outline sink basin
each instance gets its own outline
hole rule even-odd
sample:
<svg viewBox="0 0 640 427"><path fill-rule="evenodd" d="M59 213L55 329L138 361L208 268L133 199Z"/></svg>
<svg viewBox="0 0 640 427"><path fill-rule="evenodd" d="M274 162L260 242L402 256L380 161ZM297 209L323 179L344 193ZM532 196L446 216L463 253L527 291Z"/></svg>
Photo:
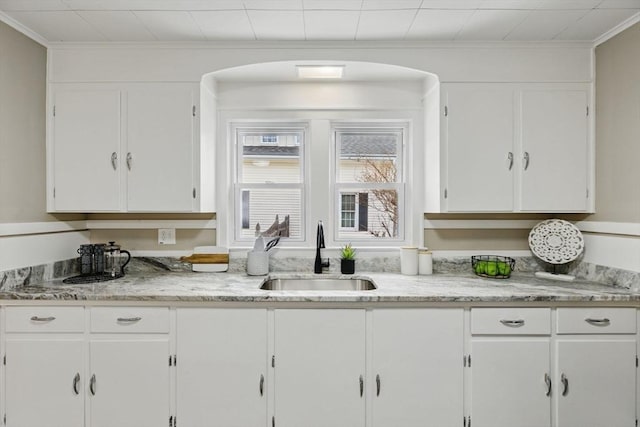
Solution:
<svg viewBox="0 0 640 427"><path fill-rule="evenodd" d="M292 291L364 291L377 289L376 285L371 281L366 279L350 279L328 278L310 278L304 279L282 278L266 279L259 288L263 290Z"/></svg>

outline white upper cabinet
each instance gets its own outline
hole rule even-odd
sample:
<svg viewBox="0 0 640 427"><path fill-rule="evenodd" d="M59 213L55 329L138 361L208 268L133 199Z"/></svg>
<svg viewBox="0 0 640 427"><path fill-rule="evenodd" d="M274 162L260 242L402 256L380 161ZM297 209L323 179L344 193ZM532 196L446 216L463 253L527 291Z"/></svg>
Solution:
<svg viewBox="0 0 640 427"><path fill-rule="evenodd" d="M126 162L128 178L127 207L129 211L191 211L194 197L193 157L194 145L195 94L189 86L171 86L167 87L134 89L127 92L127 145Z"/></svg>
<svg viewBox="0 0 640 427"><path fill-rule="evenodd" d="M551 89L524 89L521 94L521 151L522 157L520 203L520 211L573 211L580 212L588 210L588 98L587 90Z"/></svg>
<svg viewBox="0 0 640 427"><path fill-rule="evenodd" d="M163 83L119 84L107 83L103 84L61 84L52 86L53 114L50 125L49 160L48 211L55 212L211 212L214 208L202 200L214 200L204 193L213 192L213 181L201 179L201 172L212 177L211 171L202 168L214 168L213 161L203 161L213 150L200 140L199 100L199 85L188 83Z"/></svg>
<svg viewBox="0 0 640 427"><path fill-rule="evenodd" d="M121 142L120 118L121 114L121 92L116 89L103 88L100 90L78 87L58 91L54 93L53 128L53 149L49 151L53 182L50 186L53 204L49 206L49 211L120 211L119 193L121 184L120 162Z"/></svg>
<svg viewBox="0 0 640 427"><path fill-rule="evenodd" d="M513 211L514 111L514 89L508 85L476 85L454 86L445 91L443 97L445 113L442 130L446 146L446 197L448 211L454 212Z"/></svg>
<svg viewBox="0 0 640 427"><path fill-rule="evenodd" d="M590 190L593 165L591 150L589 104L590 94L588 84L572 84L453 83L442 85L440 92L440 140L434 133L427 140L427 155L439 155L439 162L426 162L440 169L427 184L427 192L440 197L427 197L426 212L592 212L594 204ZM438 96L437 90L427 96ZM427 119L437 120L434 114Z"/></svg>

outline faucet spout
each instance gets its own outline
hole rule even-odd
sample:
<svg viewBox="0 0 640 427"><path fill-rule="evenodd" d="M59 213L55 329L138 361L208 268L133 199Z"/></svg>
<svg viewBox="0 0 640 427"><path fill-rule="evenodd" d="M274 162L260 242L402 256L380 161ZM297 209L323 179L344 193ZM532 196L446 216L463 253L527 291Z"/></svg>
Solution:
<svg viewBox="0 0 640 427"><path fill-rule="evenodd" d="M323 225L321 220L318 223L317 229L316 250L316 254L314 266L314 273L318 274L322 273L323 267L328 268L330 264L328 259L323 262L321 254L321 249L325 247L325 242L324 238Z"/></svg>

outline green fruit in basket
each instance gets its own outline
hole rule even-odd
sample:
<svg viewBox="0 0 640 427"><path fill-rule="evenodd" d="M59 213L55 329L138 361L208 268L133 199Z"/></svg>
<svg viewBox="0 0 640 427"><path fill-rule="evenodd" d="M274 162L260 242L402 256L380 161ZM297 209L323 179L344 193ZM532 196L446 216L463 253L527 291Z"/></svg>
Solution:
<svg viewBox="0 0 640 427"><path fill-rule="evenodd" d="M475 272L478 274L486 274L487 266L487 261L478 261L476 264L475 268Z"/></svg>
<svg viewBox="0 0 640 427"><path fill-rule="evenodd" d="M498 262L497 266L499 275L508 276L511 272L511 268L508 262Z"/></svg>
<svg viewBox="0 0 640 427"><path fill-rule="evenodd" d="M494 276L497 275L497 263L494 261L488 261L487 264L486 270L486 274L490 276Z"/></svg>

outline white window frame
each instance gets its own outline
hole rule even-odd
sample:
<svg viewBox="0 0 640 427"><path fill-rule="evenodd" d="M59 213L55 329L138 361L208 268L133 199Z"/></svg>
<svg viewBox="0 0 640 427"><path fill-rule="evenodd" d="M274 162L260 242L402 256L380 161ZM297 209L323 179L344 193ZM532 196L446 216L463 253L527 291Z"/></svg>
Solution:
<svg viewBox="0 0 640 427"><path fill-rule="evenodd" d="M307 195L309 190L307 146L308 122L281 122L277 121L255 122L233 121L229 124L232 143L232 167L231 174L233 197L232 204L233 208L229 211L230 235L234 247L252 245L255 238L244 238L239 235L242 229L242 190L279 189L299 189L301 193L300 219L301 234L300 238L290 237L286 239L288 244L299 244L306 241L306 229ZM291 132L299 134L298 143L300 150L300 183L244 183L239 181L242 175L243 147L240 140L241 133L263 133ZM271 224L263 224L263 231ZM277 143L262 143L270 146L278 144Z"/></svg>
<svg viewBox="0 0 640 427"><path fill-rule="evenodd" d="M335 220L332 226L332 232L333 241L340 245L350 243L360 246L397 246L409 240L405 234L408 217L411 207L406 206L405 190L406 186L406 157L408 138L410 134L410 124L406 121L398 121L381 120L372 122L358 121L331 121L331 155L332 163L331 174L332 201L334 206L332 210ZM364 183L342 183L338 181L340 145L338 135L343 132L377 133L379 131L387 131L398 132L400 136L397 149L397 158L399 163L397 169L397 183L379 183L362 185ZM339 237L339 232L347 230L340 227L341 219L340 212L340 193L355 193L366 192L372 189L383 189L396 190L398 195L398 236L394 238L370 238L356 239L352 237L344 238Z"/></svg>

